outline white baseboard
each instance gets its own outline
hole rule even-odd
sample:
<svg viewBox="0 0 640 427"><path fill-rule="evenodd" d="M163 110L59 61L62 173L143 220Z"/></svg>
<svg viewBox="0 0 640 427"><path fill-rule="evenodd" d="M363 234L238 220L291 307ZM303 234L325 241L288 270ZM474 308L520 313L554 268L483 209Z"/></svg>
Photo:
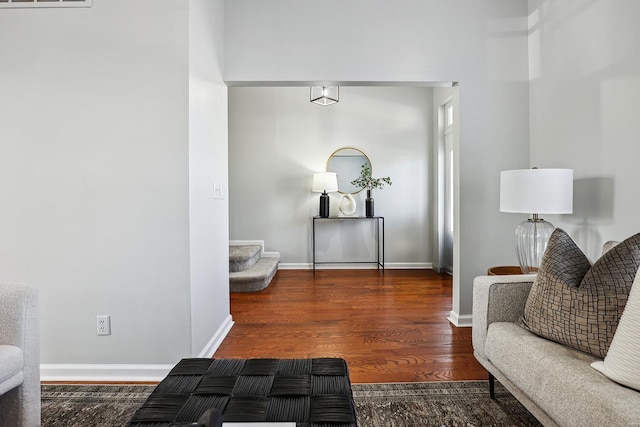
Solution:
<svg viewBox="0 0 640 427"><path fill-rule="evenodd" d="M158 382L165 378L169 372L175 365L175 364L40 364L40 371L41 381L52 381L123 382ZM196 357L212 357L228 333L234 323L230 314L214 334L208 343Z"/></svg>
<svg viewBox="0 0 640 427"><path fill-rule="evenodd" d="M264 240L234 240L229 242L229 246L240 246L257 245L261 246L261 257L275 257L280 258L280 252L264 252Z"/></svg>
<svg viewBox="0 0 640 427"><path fill-rule="evenodd" d="M452 311L449 314L448 319L454 326L459 327L470 327L472 326L472 322L473 316L471 315L460 315L456 312Z"/></svg>
<svg viewBox="0 0 640 427"><path fill-rule="evenodd" d="M40 371L41 381L86 381L109 382L159 382L168 374L175 364L40 364Z"/></svg>
<svg viewBox="0 0 640 427"><path fill-rule="evenodd" d="M212 357L215 352L218 348L231 329L234 323L232 316L229 314L223 323L214 334L205 347L194 357L204 358L208 358Z"/></svg>
<svg viewBox="0 0 640 427"><path fill-rule="evenodd" d="M385 263L385 268L388 269L433 269L433 264L429 262L428 263L424 262L397 262L393 263Z"/></svg>
<svg viewBox="0 0 640 427"><path fill-rule="evenodd" d="M355 263L351 264L337 263L333 264L329 263L330 264L322 264L316 265L316 270L329 269L377 269L376 263ZM385 263L385 269L432 269L432 263ZM313 269L313 263L279 263L279 269L286 270L294 270Z"/></svg>
<svg viewBox="0 0 640 427"><path fill-rule="evenodd" d="M278 265L278 270L307 270L312 268L311 264L305 263L284 263L280 262Z"/></svg>
<svg viewBox="0 0 640 427"><path fill-rule="evenodd" d="M255 245L259 245L263 247L264 247L264 241L262 240L230 240L229 242L229 246L240 246Z"/></svg>

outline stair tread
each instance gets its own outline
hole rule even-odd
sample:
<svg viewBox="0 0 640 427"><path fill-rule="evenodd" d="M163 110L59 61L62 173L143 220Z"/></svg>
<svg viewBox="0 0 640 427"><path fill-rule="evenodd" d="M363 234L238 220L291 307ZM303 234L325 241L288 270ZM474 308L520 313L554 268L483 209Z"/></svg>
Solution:
<svg viewBox="0 0 640 427"><path fill-rule="evenodd" d="M249 269L261 258L262 252L262 245L241 245L239 246L229 246L229 271L234 272L243 271Z"/></svg>
<svg viewBox="0 0 640 427"><path fill-rule="evenodd" d="M265 257L257 261L251 268L247 270L229 273L230 292L253 292L265 289L270 283L277 271L279 261L279 257Z"/></svg>
<svg viewBox="0 0 640 427"><path fill-rule="evenodd" d="M230 272L229 275L230 278L248 278L261 277L269 274L275 266L277 266L279 259L278 257L263 257L258 260L251 268L246 270L235 272Z"/></svg>
<svg viewBox="0 0 640 427"><path fill-rule="evenodd" d="M259 245L242 245L240 246L229 246L229 257L230 261L237 261L251 258L261 251L262 247Z"/></svg>

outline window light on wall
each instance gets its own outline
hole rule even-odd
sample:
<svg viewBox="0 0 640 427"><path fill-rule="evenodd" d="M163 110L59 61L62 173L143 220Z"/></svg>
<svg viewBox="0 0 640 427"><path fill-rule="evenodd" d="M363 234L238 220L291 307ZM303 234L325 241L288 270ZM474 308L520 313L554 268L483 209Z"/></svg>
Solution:
<svg viewBox="0 0 640 427"><path fill-rule="evenodd" d="M0 8L39 8L62 7L91 7L92 3L92 0L0 0Z"/></svg>

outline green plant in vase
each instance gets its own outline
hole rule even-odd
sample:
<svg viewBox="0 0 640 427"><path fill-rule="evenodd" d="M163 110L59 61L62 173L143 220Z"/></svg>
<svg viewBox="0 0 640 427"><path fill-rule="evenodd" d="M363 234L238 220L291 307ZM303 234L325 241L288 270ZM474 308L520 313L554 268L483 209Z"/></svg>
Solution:
<svg viewBox="0 0 640 427"><path fill-rule="evenodd" d="M367 190L367 196L365 202L365 213L366 217L374 217L374 200L371 196L371 191L374 189L383 189L385 184L392 185L390 177L372 178L370 164L366 163L361 166L360 176L351 182L351 184L357 187L362 188Z"/></svg>

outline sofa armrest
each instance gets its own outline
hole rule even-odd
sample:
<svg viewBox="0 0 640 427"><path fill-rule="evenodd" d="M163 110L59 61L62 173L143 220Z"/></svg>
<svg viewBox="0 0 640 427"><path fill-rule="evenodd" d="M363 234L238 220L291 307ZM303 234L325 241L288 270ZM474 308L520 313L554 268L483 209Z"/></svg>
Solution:
<svg viewBox="0 0 640 427"><path fill-rule="evenodd" d="M522 275L482 276L475 277L473 284L473 308L472 337L474 352L481 357L485 358L485 344L488 327L492 322L516 322L524 311L525 304L536 275L532 274Z"/></svg>
<svg viewBox="0 0 640 427"><path fill-rule="evenodd" d="M12 345L20 348L24 357L23 378L22 384L17 389L0 396L0 425L23 426L37 426L41 424L40 409L40 347L38 303L38 294L36 290L24 285L0 283L0 344Z"/></svg>
<svg viewBox="0 0 640 427"><path fill-rule="evenodd" d="M13 345L23 349L39 341L38 331L37 300L37 292L29 287L22 285L0 283L0 344Z"/></svg>

